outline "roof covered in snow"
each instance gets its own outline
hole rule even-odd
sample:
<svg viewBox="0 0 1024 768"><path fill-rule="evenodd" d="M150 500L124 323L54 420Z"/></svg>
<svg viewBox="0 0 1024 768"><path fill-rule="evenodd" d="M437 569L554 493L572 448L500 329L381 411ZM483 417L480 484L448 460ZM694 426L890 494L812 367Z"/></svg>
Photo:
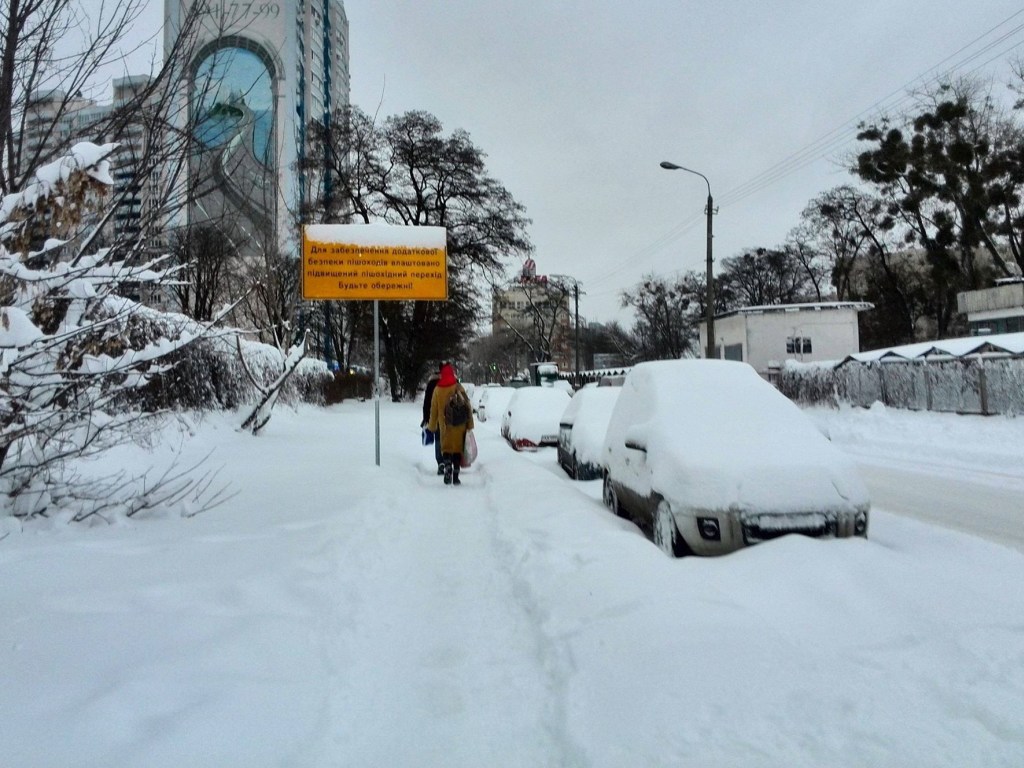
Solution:
<svg viewBox="0 0 1024 768"><path fill-rule="evenodd" d="M861 362L915 360L943 357L951 357L956 358L974 355L1024 356L1024 332L1018 332L922 342L859 353L851 355L838 362L837 367L852 361Z"/></svg>
<svg viewBox="0 0 1024 768"><path fill-rule="evenodd" d="M867 302L845 301L838 301L834 302L821 302L788 304L764 305L743 307L716 315L716 317L726 317L740 315L818 311L853 310L859 312L872 309L874 305Z"/></svg>

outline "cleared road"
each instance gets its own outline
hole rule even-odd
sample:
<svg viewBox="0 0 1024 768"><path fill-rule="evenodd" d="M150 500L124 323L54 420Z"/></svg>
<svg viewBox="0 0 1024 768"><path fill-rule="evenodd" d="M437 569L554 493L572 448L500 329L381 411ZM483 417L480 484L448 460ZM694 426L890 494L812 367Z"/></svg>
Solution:
<svg viewBox="0 0 1024 768"><path fill-rule="evenodd" d="M892 513L905 515L976 535L1024 551L1024 483L1017 477L941 465L913 464L903 461L882 461L856 456L856 460L871 494L873 506Z"/></svg>
<svg viewBox="0 0 1024 768"><path fill-rule="evenodd" d="M873 509L909 517L971 534L1024 552L1024 418L988 417L891 409L877 404L871 408L810 408L806 411L837 447L847 453L858 465L871 494Z"/></svg>

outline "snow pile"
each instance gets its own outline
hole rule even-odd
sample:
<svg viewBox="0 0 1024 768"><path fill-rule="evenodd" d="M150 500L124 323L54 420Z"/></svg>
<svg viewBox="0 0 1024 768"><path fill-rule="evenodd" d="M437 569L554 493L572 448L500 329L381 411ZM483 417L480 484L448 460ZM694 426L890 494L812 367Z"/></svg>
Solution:
<svg viewBox="0 0 1024 768"><path fill-rule="evenodd" d="M414 226L394 225L380 223L341 225L337 224L310 224L304 226L304 236L308 240L320 243L374 247L393 246L438 249L446 249L446 228L437 226Z"/></svg>
<svg viewBox="0 0 1024 768"><path fill-rule="evenodd" d="M116 150L118 145L113 143L98 145L88 142L82 142L73 146L68 155L45 165L36 170L32 178L22 190L4 196L0 204L0 221L5 225L20 212L33 211L39 203L64 190L75 174L80 172L103 186L112 188L115 184L110 172L109 156Z"/></svg>

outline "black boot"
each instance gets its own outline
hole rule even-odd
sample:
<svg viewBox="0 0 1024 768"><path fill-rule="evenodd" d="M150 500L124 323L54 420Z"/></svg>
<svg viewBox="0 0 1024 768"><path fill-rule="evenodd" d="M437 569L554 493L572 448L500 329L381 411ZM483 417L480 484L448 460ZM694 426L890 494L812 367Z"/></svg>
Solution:
<svg viewBox="0 0 1024 768"><path fill-rule="evenodd" d="M444 484L449 485L453 483L453 466L451 461L446 461L443 466Z"/></svg>
<svg viewBox="0 0 1024 768"><path fill-rule="evenodd" d="M444 464L440 462L437 466L437 475L440 475L439 476L444 474Z"/></svg>
<svg viewBox="0 0 1024 768"><path fill-rule="evenodd" d="M454 485L461 485L461 482L459 478L460 466L460 460L457 458L453 463L453 479L452 481Z"/></svg>

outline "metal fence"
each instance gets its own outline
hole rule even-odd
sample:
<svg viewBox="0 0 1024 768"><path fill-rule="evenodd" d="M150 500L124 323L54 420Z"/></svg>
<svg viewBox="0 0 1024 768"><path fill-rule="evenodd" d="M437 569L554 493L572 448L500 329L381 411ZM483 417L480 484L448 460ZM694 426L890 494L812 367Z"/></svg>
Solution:
<svg viewBox="0 0 1024 768"><path fill-rule="evenodd" d="M889 359L869 362L847 361L840 364L804 364L788 361L778 373L777 387L791 399L800 403L836 405L843 403L867 407L877 401L896 408L970 414L1024 414L1024 358L1004 355L975 355L960 358Z"/></svg>

